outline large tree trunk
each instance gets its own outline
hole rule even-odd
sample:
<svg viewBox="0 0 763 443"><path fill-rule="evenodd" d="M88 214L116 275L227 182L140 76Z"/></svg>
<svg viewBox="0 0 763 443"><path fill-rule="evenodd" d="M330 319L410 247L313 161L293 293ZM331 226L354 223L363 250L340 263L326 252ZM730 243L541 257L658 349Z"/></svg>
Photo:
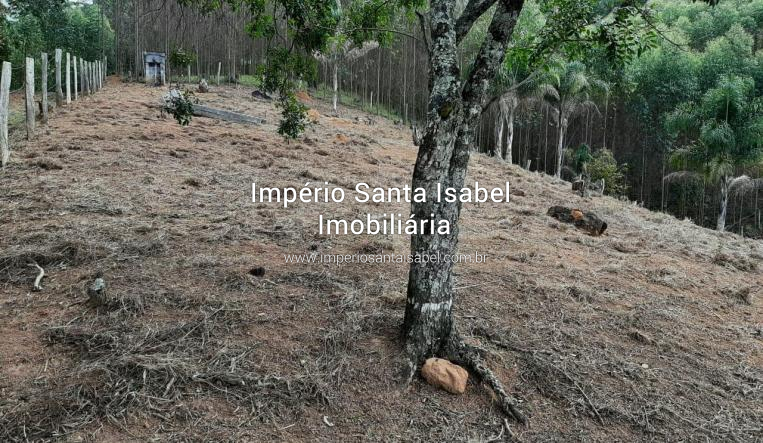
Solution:
<svg viewBox="0 0 763 443"><path fill-rule="evenodd" d="M726 218L729 194L729 184L732 178L728 177L724 177L721 182L721 198L720 211L717 222L717 230L721 232L725 231Z"/></svg>
<svg viewBox="0 0 763 443"><path fill-rule="evenodd" d="M430 16L432 49L430 55L430 94L426 130L419 148L412 181L413 188L424 188L428 196L435 195L437 183L447 186L451 183L451 165L454 159L455 142L463 120L463 111L457 61L457 45L455 29L455 0L432 1ZM410 366L410 377L414 373L417 365L425 358L443 354L453 331L452 304L452 263L428 261L412 263L410 267L406 306L403 329ZM433 218L447 220L451 227L450 235L414 235L411 239L411 251L413 255L454 254L457 245L458 233L457 224L460 208L456 203L437 202L429 197L426 202L413 203L411 209L416 220ZM469 153L468 148L464 154L468 160Z"/></svg>
<svg viewBox="0 0 763 443"><path fill-rule="evenodd" d="M503 59L506 46L523 5L523 0L505 0L498 3L485 39L463 88L460 81L457 52L458 40L464 33L457 32L455 14L456 0L431 1L430 16L431 42L428 114L426 131L418 153L412 180L413 188L424 188L428 201L412 203L412 214L416 220L448 220L451 233L444 235L420 233L411 237L411 251L414 256L438 256L440 260L414 260L410 268L403 332L409 367L409 377L412 377L418 364L424 359L433 356L444 356L466 365L493 389L505 411L524 423L525 418L517 411L512 398L506 394L498 380L485 366L477 353L460 339L453 321L453 262L441 258L451 256L457 251L461 203L434 200L437 184L458 189L463 187L476 125L479 119L489 83L493 78Z"/></svg>

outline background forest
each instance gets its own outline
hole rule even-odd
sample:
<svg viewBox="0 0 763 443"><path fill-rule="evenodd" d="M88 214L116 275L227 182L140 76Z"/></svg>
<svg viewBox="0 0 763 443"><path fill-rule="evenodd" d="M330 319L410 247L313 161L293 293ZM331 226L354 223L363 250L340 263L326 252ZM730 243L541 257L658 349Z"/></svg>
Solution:
<svg viewBox="0 0 763 443"><path fill-rule="evenodd" d="M570 180L584 172L594 180L604 179L606 194L621 195L654 210L662 210L705 226L763 238L763 222L760 211L763 138L763 0L724 0L711 3L685 0L654 0L645 3L646 50L623 66L612 64L605 49L584 50L573 41L560 46L548 60L531 60L529 55L552 12L544 9L543 2L527 1L499 77L491 87L493 99L485 106L478 134L478 149L535 171L541 171ZM274 40L258 39L247 33L248 11L227 5L210 11L171 0L103 0L89 4L50 0L11 0L4 8L0 46L0 58L12 61L15 73L22 65L23 57L58 47L89 58L108 56L111 72L132 79L140 77L142 51L162 51L174 55L170 73L173 79L187 81L186 71L190 65L192 83L203 77L214 79L220 65L224 80L259 85L258 67L266 61L269 48L287 45L290 37L282 22ZM314 76L305 80L316 95L387 116L405 125L420 125L425 119L427 93L427 55L424 35L416 16L400 16L388 25L394 39L359 48L343 43L335 45L331 53L315 57ZM460 48L459 57L466 66L475 55L489 19L476 24ZM591 8L600 14L623 2L613 0L591 1ZM20 75L14 75L14 88L19 88Z"/></svg>

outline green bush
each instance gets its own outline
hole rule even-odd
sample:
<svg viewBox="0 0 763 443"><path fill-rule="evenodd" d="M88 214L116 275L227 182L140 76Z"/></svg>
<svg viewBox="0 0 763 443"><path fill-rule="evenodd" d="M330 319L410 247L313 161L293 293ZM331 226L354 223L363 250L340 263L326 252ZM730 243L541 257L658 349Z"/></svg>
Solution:
<svg viewBox="0 0 763 443"><path fill-rule="evenodd" d="M610 150L604 148L594 153L591 159L587 164L587 171L590 176L590 180L593 182L604 179L605 183L604 193L607 195L618 196L625 195L627 191L627 186L625 178L625 173L627 170L627 164L619 165Z"/></svg>
<svg viewBox="0 0 763 443"><path fill-rule="evenodd" d="M193 104L198 102L193 93L188 90L180 91L176 89L171 89L163 98L164 104L163 109L174 117L181 126L186 126L190 123L193 113Z"/></svg>
<svg viewBox="0 0 763 443"><path fill-rule="evenodd" d="M282 118L279 125L278 133L288 139L294 139L303 133L308 122L307 117L307 107L296 98L293 93L288 93L280 96L279 105L282 110L281 114Z"/></svg>

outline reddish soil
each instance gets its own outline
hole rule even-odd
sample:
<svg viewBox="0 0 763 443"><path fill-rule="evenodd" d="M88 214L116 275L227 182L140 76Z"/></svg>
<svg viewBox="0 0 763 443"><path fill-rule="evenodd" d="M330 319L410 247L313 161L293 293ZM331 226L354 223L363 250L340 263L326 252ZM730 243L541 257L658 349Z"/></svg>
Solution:
<svg viewBox="0 0 763 443"><path fill-rule="evenodd" d="M267 118L265 126L248 126L197 117L185 128L156 111L163 90L112 80L103 91L56 112L30 143L15 130L11 164L0 175L0 440L124 441L171 440L291 441L491 441L510 438L490 392L471 379L464 395L449 395L417 378L407 387L400 378L402 344L399 338L408 272L404 264L285 264L284 254L408 252L407 236L318 236L318 212L352 220L369 214L408 213L409 204L295 204L287 210L273 204L251 204L251 182L281 187L324 182L350 190L360 180L382 188L409 184L416 153L407 131L385 120L344 108L336 118L325 104L313 100L315 123L301 140L286 143L275 131L279 112L272 104L253 100L248 89L218 88L199 96L204 104ZM754 441L763 438L763 308L761 298L763 243L712 231L608 197L579 198L565 182L474 154L467 182L499 187L506 180L523 193L506 204L466 204L462 214L460 252L487 254L487 263L457 265L455 313L461 333L483 348L488 362L530 418L530 427L507 422L516 441ZM591 237L545 215L557 203L595 212L609 223L605 236ZM90 306L85 288L98 276L106 280L109 305ZM33 292L34 262L46 269L41 291Z"/></svg>

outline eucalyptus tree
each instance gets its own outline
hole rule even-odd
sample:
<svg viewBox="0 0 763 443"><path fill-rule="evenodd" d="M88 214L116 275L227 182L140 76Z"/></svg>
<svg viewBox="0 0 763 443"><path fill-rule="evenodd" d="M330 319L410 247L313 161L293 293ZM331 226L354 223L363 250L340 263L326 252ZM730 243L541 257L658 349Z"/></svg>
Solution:
<svg viewBox="0 0 763 443"><path fill-rule="evenodd" d="M422 188L429 198L411 203L411 212L415 221L434 219L448 222L450 229L446 234L417 233L411 237L411 253L416 259L410 263L406 306L402 329L404 343L406 379L410 380L421 362L428 357L441 356L463 364L493 389L504 411L522 422L526 420L500 382L484 363L478 350L463 341L455 325L453 313L453 260L443 259L457 253L461 201L434 200L438 186L459 189L463 187L476 129L488 95L489 86L500 68L525 0L469 0L461 10L457 0L354 0L346 2L340 12L335 3L322 0L243 0L253 17L247 28L254 36L275 38L277 20L286 20L289 26L289 45L279 50L277 59L270 57L263 73L263 86L284 96L290 95L294 85L293 79L312 68L304 59L316 60L311 55L316 51L324 51L343 22L342 32L357 45L370 41L383 41L396 14L407 12L418 16L427 48L429 69L427 117L413 172L412 188ZM644 31L632 17L645 9L628 6L619 7L603 20L595 13L593 0L543 0L543 7L548 11L549 23L540 34L532 50L534 58L542 59L565 42L586 42L619 49L612 54L624 57L641 49L639 39L628 37ZM473 60L466 64L459 59L458 48L477 20L484 20L489 24ZM305 109L284 109L284 120L302 119ZM426 260L421 257L443 257L438 260Z"/></svg>
<svg viewBox="0 0 763 443"><path fill-rule="evenodd" d="M751 165L760 165L763 154L763 97L753 98L754 82L750 77L720 76L716 87L707 91L698 103L686 102L666 117L666 127L675 139L676 147L670 156L673 167L681 170L668 175L665 180L672 181L698 175L710 183L717 183L720 188L720 206L716 230L725 231L729 197L736 193L763 188L763 178L752 179L745 175L734 176L741 167Z"/></svg>

